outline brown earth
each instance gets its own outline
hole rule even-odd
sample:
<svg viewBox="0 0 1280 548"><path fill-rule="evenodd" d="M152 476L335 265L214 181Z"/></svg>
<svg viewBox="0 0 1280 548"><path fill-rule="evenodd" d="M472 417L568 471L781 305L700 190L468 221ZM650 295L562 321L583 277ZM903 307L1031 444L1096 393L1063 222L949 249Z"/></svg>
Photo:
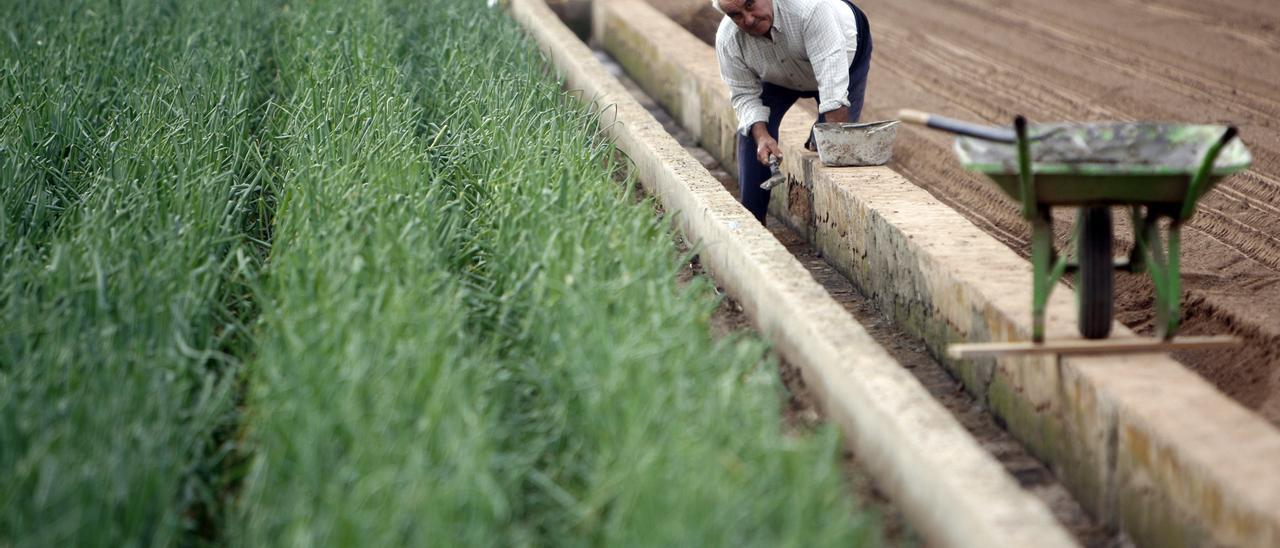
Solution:
<svg viewBox="0 0 1280 548"><path fill-rule="evenodd" d="M899 108L913 108L980 122L1006 125L1016 112L1038 121L1155 120L1235 124L1254 156L1253 169L1225 180L1201 201L1196 215L1183 230L1183 334L1235 334L1246 338L1244 347L1228 351L1174 353L1176 358L1273 423L1280 424L1280 90L1280 3L1272 0L1082 0L1072 3L1046 0L858 0L870 19L875 45L864 120L891 118ZM900 131L892 167L1019 252L1027 255L1029 230L1013 202L986 180L962 170L950 152L950 135L911 127ZM1152 333L1152 292L1145 276L1122 274L1117 279L1117 319L1141 333ZM649 0L710 44L720 15L704 4L695 10L688 0ZM1064 243L1072 222L1070 211L1059 212L1059 244ZM1121 251L1132 244L1127 225L1116 226Z"/></svg>

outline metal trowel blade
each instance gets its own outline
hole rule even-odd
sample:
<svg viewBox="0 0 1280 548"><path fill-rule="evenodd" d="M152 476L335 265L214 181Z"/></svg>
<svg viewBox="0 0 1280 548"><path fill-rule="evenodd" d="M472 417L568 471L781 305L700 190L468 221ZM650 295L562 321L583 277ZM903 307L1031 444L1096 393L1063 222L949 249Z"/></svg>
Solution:
<svg viewBox="0 0 1280 548"><path fill-rule="evenodd" d="M780 170L779 166L780 162L777 158L771 155L769 158L769 165L771 173L771 176L760 185L761 190L769 190L785 181L785 176Z"/></svg>

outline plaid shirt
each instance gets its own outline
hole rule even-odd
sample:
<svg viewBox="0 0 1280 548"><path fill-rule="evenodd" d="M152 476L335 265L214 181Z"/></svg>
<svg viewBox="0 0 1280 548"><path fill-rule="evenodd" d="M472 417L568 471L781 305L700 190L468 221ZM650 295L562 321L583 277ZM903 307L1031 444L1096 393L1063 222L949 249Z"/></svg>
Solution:
<svg viewBox="0 0 1280 548"><path fill-rule="evenodd" d="M841 0L773 0L773 24L769 38L752 36L739 29L728 17L724 17L717 32L716 47L722 78L728 85L739 124L738 130L745 135L754 123L767 121L770 111L761 101L762 81L800 91L819 91L819 111L825 113L850 104L848 100L849 68L856 54L857 26L852 10Z"/></svg>

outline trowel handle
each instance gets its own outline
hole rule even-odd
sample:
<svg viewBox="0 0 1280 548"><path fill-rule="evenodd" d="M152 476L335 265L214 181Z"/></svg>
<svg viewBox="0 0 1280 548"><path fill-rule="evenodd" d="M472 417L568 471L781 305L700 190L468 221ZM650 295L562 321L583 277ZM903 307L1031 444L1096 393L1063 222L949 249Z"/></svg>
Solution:
<svg viewBox="0 0 1280 548"><path fill-rule="evenodd" d="M1016 134L1010 129L999 127L985 126L915 110L904 109L899 111L898 117L901 121L920 125L953 133L1001 143L1015 143L1017 139Z"/></svg>

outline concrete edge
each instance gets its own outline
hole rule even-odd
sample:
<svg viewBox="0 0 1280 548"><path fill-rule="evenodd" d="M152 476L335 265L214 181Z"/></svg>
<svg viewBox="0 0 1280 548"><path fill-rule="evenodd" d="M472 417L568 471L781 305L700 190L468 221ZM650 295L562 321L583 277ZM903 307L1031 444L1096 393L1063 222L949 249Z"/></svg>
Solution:
<svg viewBox="0 0 1280 548"><path fill-rule="evenodd" d="M1159 355L1060 360L1035 359L950 363L946 364L1005 421L1012 432L1050 464L1088 509L1143 543L1155 545L1274 545L1280 542L1280 454L1280 433L1173 360ZM813 240L826 256L895 319L926 339L937 356L949 341L1024 340L1029 337L1029 267L1027 262L924 191L887 168L830 169L800 147L813 115L796 108L784 121L782 140L790 180L785 192L776 193L770 210ZM694 129L723 164L733 166L733 149L722 146L723 135L735 125L726 89L716 73L714 51L641 1L596 2L596 28L606 33L596 37L685 126ZM1072 290L1060 285L1049 308L1051 337L1073 337L1074 307ZM1116 335L1129 333L1117 324Z"/></svg>
<svg viewBox="0 0 1280 548"><path fill-rule="evenodd" d="M1075 544L1038 499L1023 491L914 378L889 357L776 240L733 199L594 58L589 49L560 23L541 0L512 0L512 15L530 32L573 89L581 90L583 100L613 107L618 123L609 124L609 135L634 162L641 182L670 210L681 229L700 246L703 266L735 297L783 356L800 366L831 420L841 426L846 439L883 488L930 543L946 546L1070 546Z"/></svg>

